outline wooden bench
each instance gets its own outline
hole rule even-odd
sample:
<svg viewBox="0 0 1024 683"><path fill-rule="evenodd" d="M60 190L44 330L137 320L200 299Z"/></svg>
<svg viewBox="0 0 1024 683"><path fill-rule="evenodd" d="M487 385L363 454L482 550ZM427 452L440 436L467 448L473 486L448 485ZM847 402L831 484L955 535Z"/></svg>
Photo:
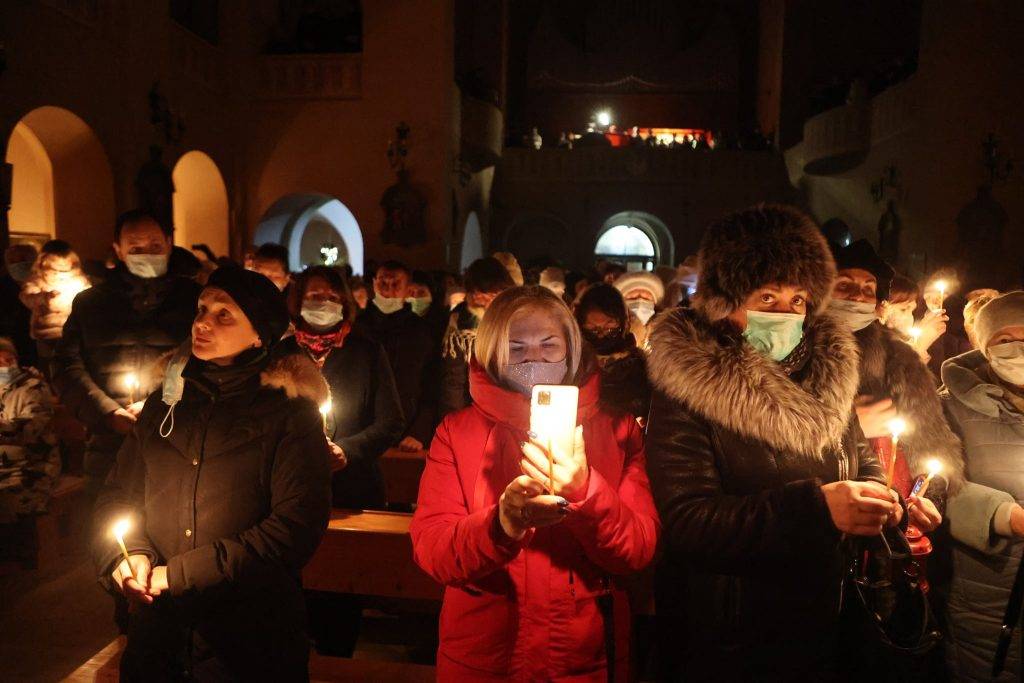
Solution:
<svg viewBox="0 0 1024 683"><path fill-rule="evenodd" d="M435 668L431 666L374 660L325 657L313 653L309 660L310 681L396 681L412 683L426 683L435 681ZM64 681L72 683L117 682L119 678L119 666L126 639L122 636L114 640L72 673Z"/></svg>
<svg viewBox="0 0 1024 683"><path fill-rule="evenodd" d="M393 598L440 600L442 596L442 587L423 572L413 561L409 528L412 515L407 513L344 510L336 509L332 511L330 523L318 550L303 571L303 586L308 589L332 592Z"/></svg>
<svg viewBox="0 0 1024 683"><path fill-rule="evenodd" d="M81 535L87 513L84 500L85 478L63 474L58 480L52 492L48 505L47 513L36 518L36 542L37 546L36 561L37 568L46 571L58 565L62 558L71 555L81 540Z"/></svg>
<svg viewBox="0 0 1024 683"><path fill-rule="evenodd" d="M403 451L397 448L392 448L385 452L380 462L385 486L386 499L389 505L411 506L417 499L420 479L426 464L427 451L417 451L413 452Z"/></svg>

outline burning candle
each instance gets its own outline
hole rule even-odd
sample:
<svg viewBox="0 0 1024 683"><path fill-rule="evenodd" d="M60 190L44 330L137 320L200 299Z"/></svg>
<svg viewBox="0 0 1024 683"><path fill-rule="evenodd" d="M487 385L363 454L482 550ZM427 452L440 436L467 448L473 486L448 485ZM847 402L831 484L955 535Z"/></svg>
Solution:
<svg viewBox="0 0 1024 683"><path fill-rule="evenodd" d="M915 326L909 330L909 335L911 339L912 345L916 346L920 339L922 332L920 328Z"/></svg>
<svg viewBox="0 0 1024 683"><path fill-rule="evenodd" d="M135 393L139 386L139 380L137 374L132 372L127 374L125 378L125 382L128 388L129 394L129 407L135 403Z"/></svg>
<svg viewBox="0 0 1024 683"><path fill-rule="evenodd" d="M130 563L129 555L124 540L124 535L131 529L131 521L127 518L122 518L113 525L112 532L116 539L129 569L130 576L134 579L134 573Z"/></svg>
<svg viewBox="0 0 1024 683"><path fill-rule="evenodd" d="M332 401L330 398L319 406L319 411L322 417L323 428L325 435L327 435L328 429L327 418L332 409Z"/></svg>
<svg viewBox="0 0 1024 683"><path fill-rule="evenodd" d="M939 306L940 311L944 306L944 301L946 294L948 283L944 280L939 280L935 282L935 287L939 293L940 299Z"/></svg>
<svg viewBox="0 0 1024 683"><path fill-rule="evenodd" d="M888 425L891 433L891 453L888 465L887 474L887 487L892 488L895 475L895 465L897 454L897 450L900 436L906 431L906 423L902 418L897 418L890 421Z"/></svg>
<svg viewBox="0 0 1024 683"><path fill-rule="evenodd" d="M931 480L942 471L942 463L937 459L930 459L927 464L927 468L928 472L926 477L920 487L920 489L917 493L918 498L922 498L926 493Z"/></svg>

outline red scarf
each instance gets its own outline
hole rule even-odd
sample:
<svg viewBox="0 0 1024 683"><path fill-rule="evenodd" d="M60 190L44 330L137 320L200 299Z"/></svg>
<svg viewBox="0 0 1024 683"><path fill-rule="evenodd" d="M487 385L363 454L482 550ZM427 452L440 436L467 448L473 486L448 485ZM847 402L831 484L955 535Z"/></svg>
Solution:
<svg viewBox="0 0 1024 683"><path fill-rule="evenodd" d="M321 368L332 349L343 347L345 339L351 330L351 325L347 320L336 330L332 332L318 333L305 331L297 327L295 331L296 342L310 354Z"/></svg>

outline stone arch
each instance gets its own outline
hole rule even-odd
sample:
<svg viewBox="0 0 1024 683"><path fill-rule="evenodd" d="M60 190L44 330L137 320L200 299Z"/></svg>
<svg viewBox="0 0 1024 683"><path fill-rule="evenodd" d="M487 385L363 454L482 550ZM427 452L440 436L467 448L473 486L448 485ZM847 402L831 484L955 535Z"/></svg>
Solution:
<svg viewBox="0 0 1024 683"><path fill-rule="evenodd" d="M350 264L354 274L362 274L364 263L364 246L361 230L353 214L340 200L328 195L312 193L298 193L284 196L275 202L264 214L255 230L254 241L256 245L270 242L279 243L289 248L290 269L297 272L309 265L324 262L320 249L328 244L338 249L337 262Z"/></svg>
<svg viewBox="0 0 1024 683"><path fill-rule="evenodd" d="M607 256L611 254L598 254L598 246L604 236L612 229L626 226L640 232L649 239L654 252L651 262L652 266L663 265L674 265L675 251L674 239L665 223L652 214L641 211L624 211L614 214L606 219L597 233L594 240L594 253L598 256Z"/></svg>
<svg viewBox="0 0 1024 683"><path fill-rule="evenodd" d="M474 261L483 257L484 253L482 233L479 218L476 212L473 211L469 213L464 226L460 250L460 270L463 271Z"/></svg>
<svg viewBox="0 0 1024 683"><path fill-rule="evenodd" d="M174 186L173 211L176 245L189 248L194 244L206 243L218 257L229 253L229 205L227 191L222 175L214 160L202 151L193 150L180 157L172 172Z"/></svg>

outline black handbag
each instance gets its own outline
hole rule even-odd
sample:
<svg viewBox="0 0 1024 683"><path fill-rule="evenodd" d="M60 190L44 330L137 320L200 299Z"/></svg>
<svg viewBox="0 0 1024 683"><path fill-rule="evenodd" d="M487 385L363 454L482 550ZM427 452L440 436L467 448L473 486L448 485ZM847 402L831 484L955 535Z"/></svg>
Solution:
<svg viewBox="0 0 1024 683"><path fill-rule="evenodd" d="M921 567L912 554L910 545L903 531L897 528L886 528L879 536L851 541L852 556L844 582L845 605L860 623L861 634L874 640L884 650L899 657L914 659L924 656L938 644L942 637L936 623L924 585Z"/></svg>

